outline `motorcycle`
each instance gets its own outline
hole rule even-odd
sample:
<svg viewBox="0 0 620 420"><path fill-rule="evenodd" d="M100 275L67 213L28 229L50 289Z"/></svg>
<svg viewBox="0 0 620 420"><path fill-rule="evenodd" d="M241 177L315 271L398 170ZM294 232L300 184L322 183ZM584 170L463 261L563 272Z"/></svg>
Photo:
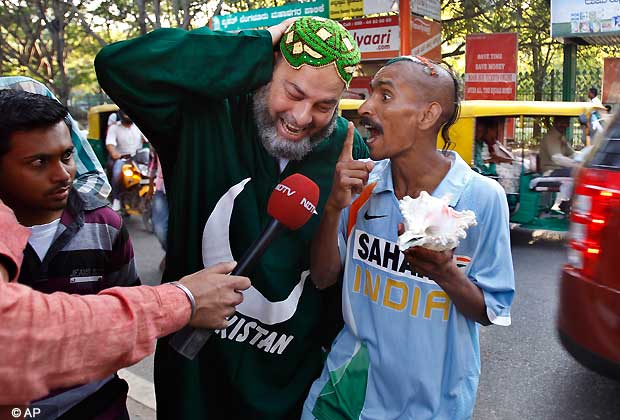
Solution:
<svg viewBox="0 0 620 420"><path fill-rule="evenodd" d="M121 210L124 215L141 215L146 230L153 233L153 226L151 217L152 213L152 200L155 190L154 179L155 181L154 154L150 146L139 150L133 156L125 155L121 157L124 162L122 166L119 199L121 203Z"/></svg>

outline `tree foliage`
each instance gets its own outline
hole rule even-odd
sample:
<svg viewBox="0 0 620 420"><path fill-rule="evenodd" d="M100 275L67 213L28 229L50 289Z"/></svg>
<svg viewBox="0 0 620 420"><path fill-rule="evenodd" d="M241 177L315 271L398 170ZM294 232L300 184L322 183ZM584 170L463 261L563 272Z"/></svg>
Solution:
<svg viewBox="0 0 620 420"><path fill-rule="evenodd" d="M283 5L291 0L0 0L0 74L25 74L44 81L65 103L72 94L72 89L93 93L99 91L91 64L96 52L107 43L136 36L161 27L178 27L189 29L205 25L213 15ZM549 37L550 19L549 0L442 0L443 34L443 58L458 69L464 68L465 38L467 34L497 32L519 32L519 70L527 75L526 82L533 87L534 99L541 99L553 73L561 83L561 44ZM593 68L592 74L600 78L603 55L618 55L620 51L617 47L579 47L579 67Z"/></svg>
<svg viewBox="0 0 620 420"><path fill-rule="evenodd" d="M443 48L443 59L461 71L464 69L465 39L469 33L517 32L519 45L519 72L523 77L519 78L520 91L528 94L528 100L558 99L553 94L561 91L562 73L562 45L560 41L552 39L550 35L550 0L464 0L458 1L442 0ZM599 86L602 78L602 56L616 56L620 54L620 46L579 46L578 54L578 83ZM578 96L581 96L581 86L577 86Z"/></svg>
<svg viewBox="0 0 620 420"><path fill-rule="evenodd" d="M80 87L91 91L97 88L92 64L96 52L107 43L139 35L163 26L181 27L190 30L195 24L204 25L215 12L221 11L223 0L203 1L197 0L31 0L0 0L0 74L21 74L30 76L46 83L63 102L67 103L73 88Z"/></svg>

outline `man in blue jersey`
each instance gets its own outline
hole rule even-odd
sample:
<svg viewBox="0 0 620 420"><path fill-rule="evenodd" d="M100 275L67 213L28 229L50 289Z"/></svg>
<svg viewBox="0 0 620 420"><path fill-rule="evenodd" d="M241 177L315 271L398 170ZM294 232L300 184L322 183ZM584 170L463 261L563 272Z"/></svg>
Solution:
<svg viewBox="0 0 620 420"><path fill-rule="evenodd" d="M455 152L437 151L436 139L440 131L445 135L458 114L458 84L451 72L422 57L401 57L391 61L377 73L372 82L373 94L358 110L369 133L368 145L373 162L354 161L351 156L352 130L344 146L336 168L333 187L323 213L320 227L312 246L311 267L312 279L320 289L335 283L343 269L343 310L345 326L334 342L321 376L313 385L304 406L303 419L467 419L472 417L480 371L478 325L509 325L514 289L514 276L511 258L507 203L500 184L474 172ZM399 225L404 221L397 202L405 196L418 197L422 190L438 197L448 197L449 205L458 211L473 210L479 224L469 229L466 238L453 250L439 252L417 247L401 251L398 246Z"/></svg>

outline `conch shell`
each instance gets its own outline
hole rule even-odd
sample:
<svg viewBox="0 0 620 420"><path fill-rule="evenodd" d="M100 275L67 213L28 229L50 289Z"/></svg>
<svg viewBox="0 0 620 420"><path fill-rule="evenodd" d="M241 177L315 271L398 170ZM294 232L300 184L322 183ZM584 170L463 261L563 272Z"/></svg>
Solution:
<svg viewBox="0 0 620 420"><path fill-rule="evenodd" d="M404 217L405 232L397 239L400 250L405 250L411 247L419 246L436 251L442 251L456 248L459 244L460 240L466 238L466 229L477 224L475 214L472 210L457 211L448 206L448 198L438 198L430 196L427 192L422 191L416 200L408 196L399 201L400 209Z"/></svg>

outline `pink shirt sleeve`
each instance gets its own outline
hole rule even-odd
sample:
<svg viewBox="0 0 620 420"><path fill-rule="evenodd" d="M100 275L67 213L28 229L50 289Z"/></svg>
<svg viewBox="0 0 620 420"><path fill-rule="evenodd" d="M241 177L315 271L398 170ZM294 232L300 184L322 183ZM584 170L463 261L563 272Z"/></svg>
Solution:
<svg viewBox="0 0 620 420"><path fill-rule="evenodd" d="M12 281L17 279L23 256L23 252L31 232L25 227L18 223L11 209L0 200L0 262L4 263Z"/></svg>
<svg viewBox="0 0 620 420"><path fill-rule="evenodd" d="M19 284L0 281L0 340L2 344L0 359L0 404L18 404L27 402L47 394L53 389L86 383L109 375L120 368L132 365L154 351L155 339L178 330L188 322L191 310L188 299L182 291L170 285L107 289L97 295L85 296L70 295L63 293L43 294ZM10 260L19 267L22 251L28 236L16 222L11 212L0 201L0 253L3 262Z"/></svg>
<svg viewBox="0 0 620 420"><path fill-rule="evenodd" d="M188 322L191 309L189 302L182 291L171 285L113 288L102 291L99 295L85 296L69 295L61 292L45 295L20 284L0 282L0 340L3 344L0 359L0 404L23 403L48 394L53 389L86 383L109 375L119 369L134 364L154 351L155 339L178 330Z"/></svg>

